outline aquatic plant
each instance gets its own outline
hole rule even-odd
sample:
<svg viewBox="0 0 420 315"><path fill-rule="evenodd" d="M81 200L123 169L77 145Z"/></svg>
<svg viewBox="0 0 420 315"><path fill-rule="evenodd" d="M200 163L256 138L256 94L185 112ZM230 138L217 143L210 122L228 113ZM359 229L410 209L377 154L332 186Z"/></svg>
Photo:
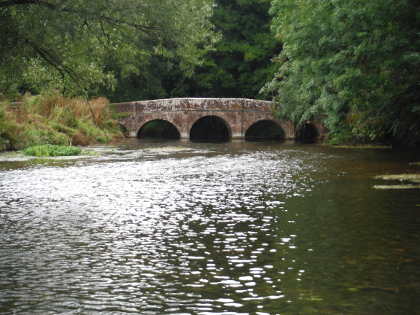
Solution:
<svg viewBox="0 0 420 315"><path fill-rule="evenodd" d="M32 146L27 148L23 151L25 155L32 156L42 157L57 156L71 156L80 155L82 151L79 147L70 146L54 145L47 144L45 145L40 145Z"/></svg>

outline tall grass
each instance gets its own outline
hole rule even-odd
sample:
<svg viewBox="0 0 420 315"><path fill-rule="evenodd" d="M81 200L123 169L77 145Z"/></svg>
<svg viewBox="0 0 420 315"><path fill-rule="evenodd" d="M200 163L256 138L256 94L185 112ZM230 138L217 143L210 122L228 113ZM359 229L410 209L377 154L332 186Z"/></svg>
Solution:
<svg viewBox="0 0 420 315"><path fill-rule="evenodd" d="M104 98L99 98L88 101L80 98L68 98L54 94L55 95L31 96L26 96L20 104L13 104L5 102L0 104L0 150L13 149L22 149L30 146L47 144L60 145L86 145L99 142L102 143L108 142L117 137L122 137L117 121L113 119L108 100Z"/></svg>
<svg viewBox="0 0 420 315"><path fill-rule="evenodd" d="M18 127L15 121L12 116L8 110L7 103L3 102L0 105L0 151L12 149L17 141L16 139L16 135Z"/></svg>

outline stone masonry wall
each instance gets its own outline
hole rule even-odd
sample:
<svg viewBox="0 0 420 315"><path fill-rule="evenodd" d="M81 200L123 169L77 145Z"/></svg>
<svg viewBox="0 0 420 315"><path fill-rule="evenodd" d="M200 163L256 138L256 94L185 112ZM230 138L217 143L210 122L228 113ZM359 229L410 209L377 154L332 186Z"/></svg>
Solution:
<svg viewBox="0 0 420 315"><path fill-rule="evenodd" d="M251 125L261 120L272 120L282 127L285 133L286 139L295 139L295 129L292 122L284 120L278 120L273 114L272 107L274 103L267 101L238 98L173 98L171 99L166 99L130 102L113 104L117 111L125 115L119 121L129 132L130 136L135 137L143 125L150 121L158 119L166 120L174 125L179 131L182 138L189 138L190 131L194 123L199 119L206 116L217 116L223 119L230 130L232 138L243 139L247 130Z"/></svg>

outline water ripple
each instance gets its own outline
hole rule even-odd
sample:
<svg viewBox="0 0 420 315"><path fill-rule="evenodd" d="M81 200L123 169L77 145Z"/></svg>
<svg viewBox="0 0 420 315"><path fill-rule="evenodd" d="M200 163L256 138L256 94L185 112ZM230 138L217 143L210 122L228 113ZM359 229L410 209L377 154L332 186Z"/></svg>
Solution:
<svg viewBox="0 0 420 315"><path fill-rule="evenodd" d="M306 268L292 253L313 250L297 242L297 236L306 232L295 228L299 213L291 213L285 205L288 199L309 194L315 186L314 172L322 172L322 168L315 171L313 160L323 160L323 155L293 149L271 150L238 150L233 153L219 153L215 150L177 149L159 149L114 151L101 159L76 161L65 165L43 165L0 171L0 307L0 311L37 314L72 313L195 314L242 314L272 312L280 305L287 306L298 295L292 294L306 274ZM293 287L285 288L284 282L293 282Z"/></svg>

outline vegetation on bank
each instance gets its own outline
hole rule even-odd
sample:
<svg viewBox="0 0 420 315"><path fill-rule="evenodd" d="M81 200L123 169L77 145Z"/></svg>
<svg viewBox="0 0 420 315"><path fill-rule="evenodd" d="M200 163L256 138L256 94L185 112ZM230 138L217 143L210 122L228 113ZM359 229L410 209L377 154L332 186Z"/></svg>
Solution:
<svg viewBox="0 0 420 315"><path fill-rule="evenodd" d="M99 98L88 101L81 98L68 98L55 94L50 95L24 97L20 103L0 102L0 150L18 150L41 145L59 145L63 146L80 145L86 145L94 143L105 143L122 136L118 123L114 118L107 99ZM42 152L53 147L36 147L26 152Z"/></svg>
<svg viewBox="0 0 420 315"><path fill-rule="evenodd" d="M278 72L273 80L266 88L266 92L273 95L278 105L278 111L281 116L289 118L299 124L314 118L321 118L330 131L330 141L336 143L352 143L391 142L395 144L420 145L420 70L420 44L419 37L420 21L419 17L420 2L413 0L338 0L334 1L292 0L273 0L271 10L273 17L273 30L283 45L283 50L277 58Z"/></svg>

